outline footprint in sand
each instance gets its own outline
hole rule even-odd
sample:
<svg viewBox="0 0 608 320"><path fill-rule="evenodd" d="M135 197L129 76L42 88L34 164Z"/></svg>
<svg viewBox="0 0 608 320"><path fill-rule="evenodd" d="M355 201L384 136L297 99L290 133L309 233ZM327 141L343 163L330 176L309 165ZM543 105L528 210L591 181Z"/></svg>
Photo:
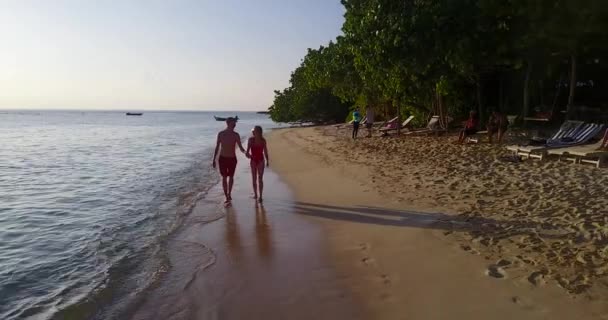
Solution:
<svg viewBox="0 0 608 320"><path fill-rule="evenodd" d="M522 307L523 308L529 310L534 310L535 308L533 304L528 301L526 301L521 298L517 296L514 296L511 298L511 302Z"/></svg>
<svg viewBox="0 0 608 320"><path fill-rule="evenodd" d="M365 264L365 265L370 266L374 264L375 262L374 258L366 257L360 260Z"/></svg>
<svg viewBox="0 0 608 320"><path fill-rule="evenodd" d="M501 279L506 277L506 273L503 268L497 265L491 265L486 269L485 273L486 275L494 278Z"/></svg>
<svg viewBox="0 0 608 320"><path fill-rule="evenodd" d="M385 274L383 274L379 277L382 279L383 284L388 285L392 284L391 283L391 280L389 276Z"/></svg>
<svg viewBox="0 0 608 320"><path fill-rule="evenodd" d="M546 284L545 275L548 273L544 271L536 271L534 272L533 272L529 275L528 280L530 283L536 286L541 286L545 284Z"/></svg>
<svg viewBox="0 0 608 320"><path fill-rule="evenodd" d="M472 254L479 255L480 253L476 250L471 247L472 246L466 245L461 245L461 249L463 249L463 250L468 252Z"/></svg>
<svg viewBox="0 0 608 320"><path fill-rule="evenodd" d="M360 250L364 251L369 249L370 247L371 246L367 243L363 243L359 244L359 246Z"/></svg>

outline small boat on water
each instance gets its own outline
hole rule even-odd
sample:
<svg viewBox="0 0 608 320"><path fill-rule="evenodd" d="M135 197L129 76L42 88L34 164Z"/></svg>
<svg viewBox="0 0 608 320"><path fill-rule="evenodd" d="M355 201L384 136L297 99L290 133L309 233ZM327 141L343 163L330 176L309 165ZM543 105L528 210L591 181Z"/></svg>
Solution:
<svg viewBox="0 0 608 320"><path fill-rule="evenodd" d="M215 120L218 121L226 121L227 119L228 118L222 117L220 117L214 116ZM238 121L239 120L238 116L235 116L234 119Z"/></svg>
<svg viewBox="0 0 608 320"><path fill-rule="evenodd" d="M143 115L143 113L127 112L126 115L129 116L139 116Z"/></svg>

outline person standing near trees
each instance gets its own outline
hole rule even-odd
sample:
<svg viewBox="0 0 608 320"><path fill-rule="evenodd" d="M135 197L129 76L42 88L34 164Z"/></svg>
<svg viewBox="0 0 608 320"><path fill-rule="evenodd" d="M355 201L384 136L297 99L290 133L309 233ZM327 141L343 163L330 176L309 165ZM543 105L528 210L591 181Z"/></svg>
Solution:
<svg viewBox="0 0 608 320"><path fill-rule="evenodd" d="M353 113L353 123L352 138L355 139L357 138L359 128L361 120L361 115L358 108L357 107Z"/></svg>
<svg viewBox="0 0 608 320"><path fill-rule="evenodd" d="M368 136L368 138L372 136L372 130L375 118L375 113L373 107L368 105L366 108L366 126L368 133L367 138Z"/></svg>

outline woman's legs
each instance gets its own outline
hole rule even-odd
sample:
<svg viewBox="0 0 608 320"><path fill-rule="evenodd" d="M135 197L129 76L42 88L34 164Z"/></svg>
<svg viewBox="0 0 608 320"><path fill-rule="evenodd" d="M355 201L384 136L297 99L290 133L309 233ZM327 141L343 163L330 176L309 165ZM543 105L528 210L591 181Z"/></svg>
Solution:
<svg viewBox="0 0 608 320"><path fill-rule="evenodd" d="M258 199L257 185L258 173L257 164L253 161L250 162L250 163L252 178L252 184L254 192L254 199Z"/></svg>
<svg viewBox="0 0 608 320"><path fill-rule="evenodd" d="M257 175L258 181L259 197L259 201L262 202L263 198L262 196L263 192L264 183L263 182L264 169L265 164L264 161L259 161L259 163L257 163Z"/></svg>

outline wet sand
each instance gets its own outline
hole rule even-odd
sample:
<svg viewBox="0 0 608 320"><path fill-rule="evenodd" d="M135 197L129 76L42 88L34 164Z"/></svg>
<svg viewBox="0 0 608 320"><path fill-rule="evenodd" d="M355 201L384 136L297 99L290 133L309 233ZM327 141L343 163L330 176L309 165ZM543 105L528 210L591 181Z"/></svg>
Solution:
<svg viewBox="0 0 608 320"><path fill-rule="evenodd" d="M453 146L444 138L375 138L354 142L335 134L335 128L276 129L269 139L273 166L294 191L296 200L296 212L309 218L323 228L335 270L371 319L607 319L608 315L605 291L590 290L585 294L574 294L556 281L550 281L551 274L542 270L562 270L547 261L548 269L539 269L539 265L528 267L517 259L527 257L526 250L537 248L531 243L518 249L491 231L493 226L513 231L513 235L543 242L550 237L534 231L538 228L528 224L538 220L533 209L526 215L507 220L493 211L509 201L515 201L517 213L536 203L527 199L526 185L509 187L508 199L499 199L500 189L506 187L502 180L512 181L522 177L518 171L560 173L563 177L577 179L578 170L597 175L594 169L551 165L531 163L531 169L524 167L502 166L490 157L499 156L501 151L491 146ZM578 206L577 202L546 201L542 205ZM533 184L540 180L529 175L522 183ZM565 194L566 190L557 187L547 193Z"/></svg>
<svg viewBox="0 0 608 320"><path fill-rule="evenodd" d="M240 160L233 195L234 199L232 208L224 208L221 187L217 186L198 202L182 227L168 241L167 250L171 267L157 288L149 292L132 319L351 319L361 319L363 312L331 264L328 257L322 229L305 218L297 215L293 196L287 187L274 172L268 170L265 176L266 187L264 205L259 205L251 198L250 171L244 159Z"/></svg>

